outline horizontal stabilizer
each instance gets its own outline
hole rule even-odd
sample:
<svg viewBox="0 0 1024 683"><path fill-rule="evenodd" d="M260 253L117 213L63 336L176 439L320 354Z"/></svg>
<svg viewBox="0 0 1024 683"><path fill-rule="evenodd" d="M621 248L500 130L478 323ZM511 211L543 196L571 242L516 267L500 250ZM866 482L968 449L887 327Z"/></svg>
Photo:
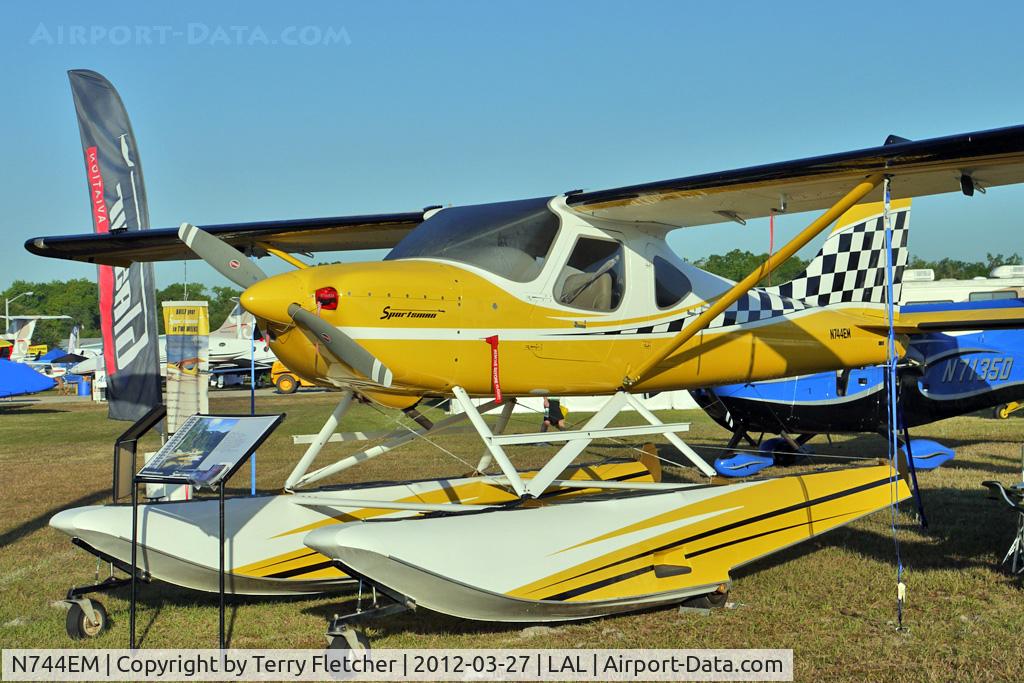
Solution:
<svg viewBox="0 0 1024 683"><path fill-rule="evenodd" d="M750 453L736 453L731 456L723 458L717 458L714 462L714 468L722 477L736 478L750 476L774 464L774 458Z"/></svg>
<svg viewBox="0 0 1024 683"><path fill-rule="evenodd" d="M907 305L899 307L894 324L895 332L902 334L997 329L1024 329L1024 300L1014 299L946 304ZM881 331L888 330L888 322L882 318L877 325L859 325L867 329Z"/></svg>
<svg viewBox="0 0 1024 683"><path fill-rule="evenodd" d="M955 451L935 441L927 439L912 439L910 443L910 450L915 470L922 471L935 469L955 457ZM905 456L906 446L901 446L901 454Z"/></svg>

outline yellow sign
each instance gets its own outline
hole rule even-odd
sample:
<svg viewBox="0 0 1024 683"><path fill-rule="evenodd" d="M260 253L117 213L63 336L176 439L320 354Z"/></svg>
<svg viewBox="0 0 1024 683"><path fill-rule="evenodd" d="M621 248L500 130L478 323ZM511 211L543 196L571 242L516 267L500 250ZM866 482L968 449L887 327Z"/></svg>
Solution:
<svg viewBox="0 0 1024 683"><path fill-rule="evenodd" d="M168 430L173 433L190 415L208 412L208 377L209 321L207 302L180 301L163 303L166 363L166 398Z"/></svg>
<svg viewBox="0 0 1024 683"><path fill-rule="evenodd" d="M209 335L209 327L208 307L206 302L201 302L201 306L191 302L188 306L178 302L166 302L163 312L165 324L164 328L167 335Z"/></svg>

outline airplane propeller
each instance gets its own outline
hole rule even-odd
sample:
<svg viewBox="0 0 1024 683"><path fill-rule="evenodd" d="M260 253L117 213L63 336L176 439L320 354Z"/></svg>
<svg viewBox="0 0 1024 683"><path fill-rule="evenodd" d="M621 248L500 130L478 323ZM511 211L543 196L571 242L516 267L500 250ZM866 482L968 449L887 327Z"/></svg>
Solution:
<svg viewBox="0 0 1024 683"><path fill-rule="evenodd" d="M191 250L225 277L244 289L266 278L267 274L241 252L224 241L189 223L182 223L179 229L179 237Z"/></svg>
<svg viewBox="0 0 1024 683"><path fill-rule="evenodd" d="M306 310L296 302L288 307L288 313L297 327L315 344L324 348L338 360L382 386L391 387L393 375L390 369L352 338L318 316ZM217 237L189 223L182 223L179 229L179 238L195 253L224 276L239 286L245 289L267 278L267 274L241 252Z"/></svg>
<svg viewBox="0 0 1024 683"><path fill-rule="evenodd" d="M358 343L339 329L294 302L288 309L288 313L298 328L313 342L326 348L328 352L339 360L382 386L391 387L393 376L390 369Z"/></svg>

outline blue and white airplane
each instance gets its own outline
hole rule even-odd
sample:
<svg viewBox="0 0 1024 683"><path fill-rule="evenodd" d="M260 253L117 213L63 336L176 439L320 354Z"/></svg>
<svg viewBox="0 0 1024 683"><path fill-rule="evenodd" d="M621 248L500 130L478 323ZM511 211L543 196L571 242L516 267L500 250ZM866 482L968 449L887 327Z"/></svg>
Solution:
<svg viewBox="0 0 1024 683"><path fill-rule="evenodd" d="M747 476L773 464L788 464L811 452L804 445L817 434L889 432L885 366L875 366L750 383L729 385L690 391L695 400L714 420L733 433L727 449L735 449L745 440L757 453L742 453L716 460L716 468L723 476ZM1024 329L990 329L919 333L911 336L908 354L898 370L899 428L904 429L971 412L1024 402L1024 359L1015 365L1018 350L1024 351ZM892 207L894 295L903 313L949 311L982 311L1024 306L1024 267L1003 266L993 271L992 278L977 278L968 281L934 280L934 272L921 270L907 271L911 204L907 203ZM838 263L839 258L863 260L865 256L845 247L861 226L840 220L798 281L850 265ZM920 470L936 467L954 456L951 450L933 441L914 439L910 445L911 456ZM777 434L781 435L758 443L750 434Z"/></svg>
<svg viewBox="0 0 1024 683"><path fill-rule="evenodd" d="M746 476L772 464L785 464L799 458L807 441L819 434L888 432L888 409L885 366L875 366L832 373L821 373L771 381L721 386L691 392L698 404L717 422L734 433L728 448L732 449L745 439L752 445L759 446L760 456L741 455L718 460L717 470L727 476ZM1024 399L1024 329L1000 329L980 331L927 333L911 336L907 361L898 368L901 428L910 428ZM1024 298L954 303L905 305L903 311L989 310L1024 306ZM954 456L952 451L934 442L913 440L910 447L918 468L935 467ZM750 435L754 433L782 434L757 445Z"/></svg>

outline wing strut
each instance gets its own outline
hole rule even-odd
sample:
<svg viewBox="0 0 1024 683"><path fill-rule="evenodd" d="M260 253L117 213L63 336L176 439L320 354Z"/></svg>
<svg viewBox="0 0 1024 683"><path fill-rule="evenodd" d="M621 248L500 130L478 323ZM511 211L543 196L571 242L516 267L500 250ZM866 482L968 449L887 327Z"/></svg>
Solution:
<svg viewBox="0 0 1024 683"><path fill-rule="evenodd" d="M777 252L769 257L764 263L731 288L669 341L665 348L650 358L633 372L626 375L623 380L623 388L629 388L646 378L651 370L709 325L711 321L748 292L762 279L771 273L835 221L850 208L866 196L884 180L884 174L869 175L835 204Z"/></svg>
<svg viewBox="0 0 1024 683"><path fill-rule="evenodd" d="M310 266L286 252L275 248L269 244L262 242L257 242L258 245L270 254L273 255L300 270L309 268Z"/></svg>

